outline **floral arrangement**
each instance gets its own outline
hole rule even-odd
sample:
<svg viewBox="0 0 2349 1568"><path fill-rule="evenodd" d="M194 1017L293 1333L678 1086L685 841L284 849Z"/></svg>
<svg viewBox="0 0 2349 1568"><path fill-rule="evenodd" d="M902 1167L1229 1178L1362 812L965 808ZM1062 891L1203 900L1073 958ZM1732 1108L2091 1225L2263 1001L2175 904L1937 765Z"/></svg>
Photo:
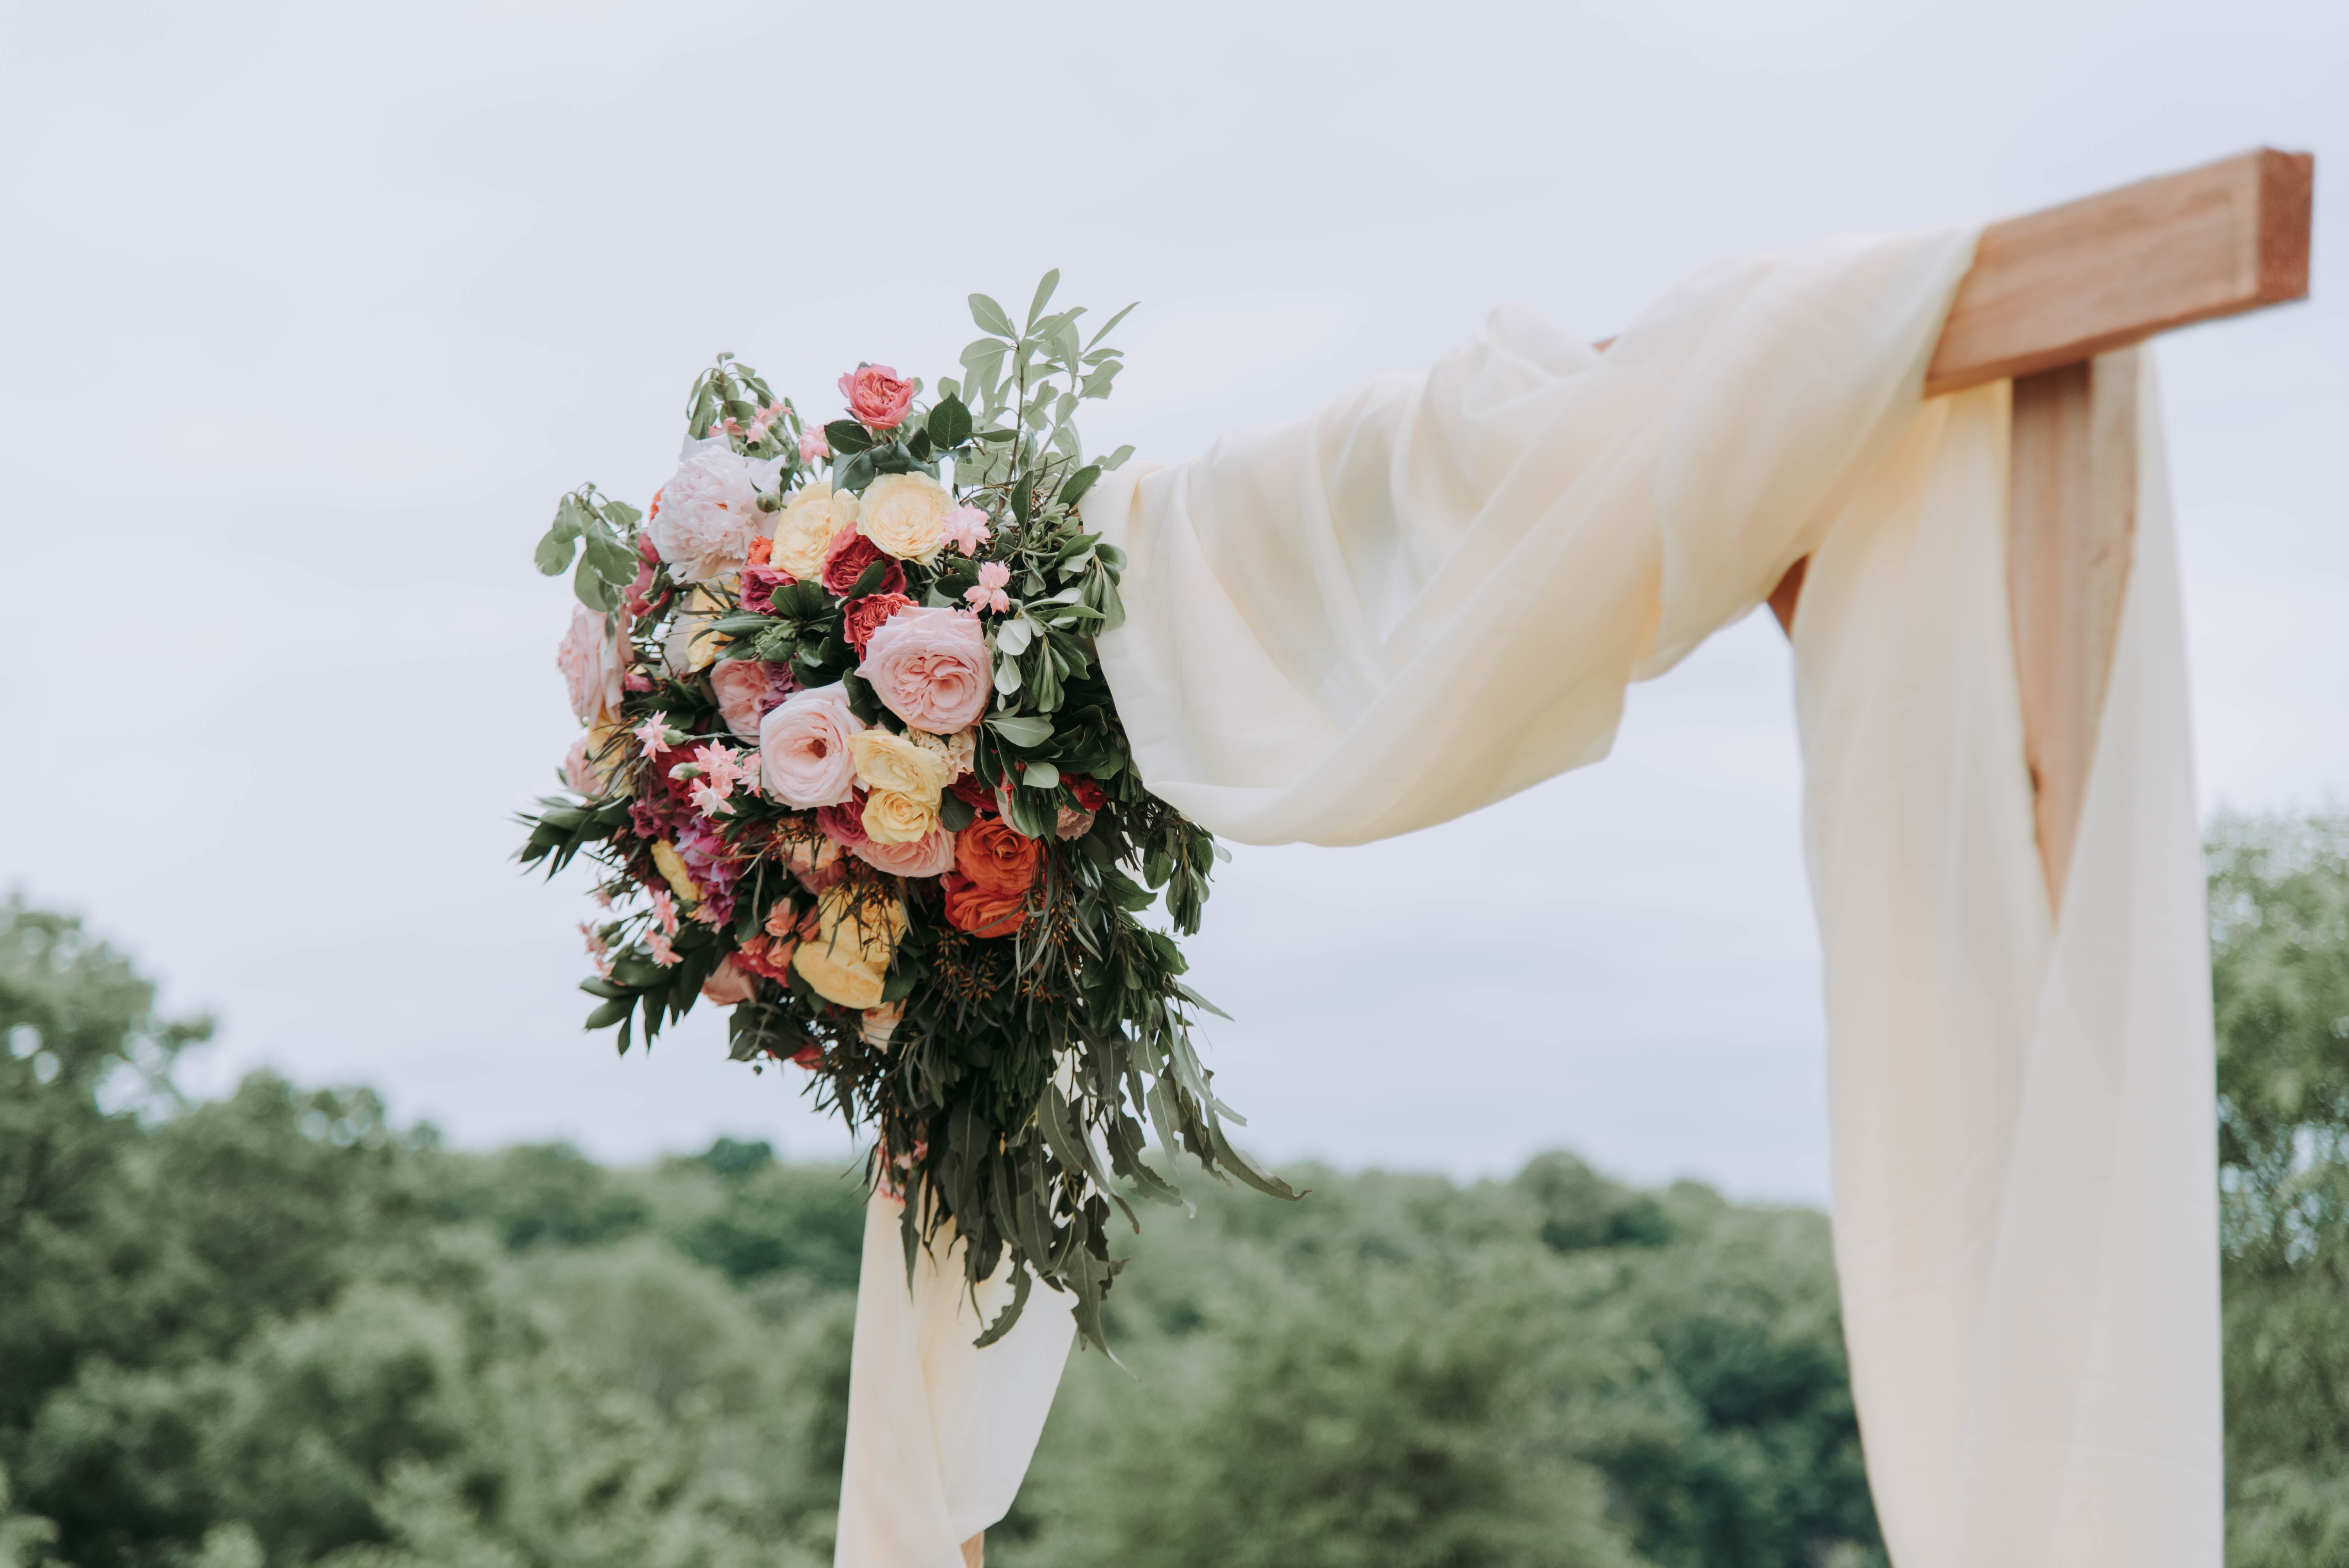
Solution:
<svg viewBox="0 0 2349 1568"><path fill-rule="evenodd" d="M1143 919L1159 902L1174 932L1196 933L1216 844L1139 779L1092 639L1122 621L1120 552L1081 528L1075 504L1131 448L1089 462L1071 417L1083 400L1106 397L1123 361L1104 340L1129 307L1082 340L1080 306L1048 314L1059 274L1046 275L1021 327L987 295L969 296L981 335L936 389L870 363L840 377L845 415L817 426L728 354L693 385L681 462L644 514L586 486L563 499L536 560L549 576L571 571L578 603L558 656L582 731L563 765L566 794L542 799L520 859L555 872L585 853L605 917L582 923L595 972L589 1028L616 1027L622 1053L702 1000L730 1009L731 1055L754 1066L790 1061L872 1147L867 1179L903 1198L907 1260L951 1224L973 1285L1011 1260L1014 1297L979 1341L989 1344L1017 1320L1035 1278L1071 1295L1081 1332L1101 1344L1100 1303L1119 1266L1106 1245L1112 1204L1139 1229L1125 1193L1176 1203L1176 1189L1144 1160L1145 1120L1164 1147L1281 1197L1294 1192L1236 1149L1188 1033L1196 995L1173 935Z"/></svg>

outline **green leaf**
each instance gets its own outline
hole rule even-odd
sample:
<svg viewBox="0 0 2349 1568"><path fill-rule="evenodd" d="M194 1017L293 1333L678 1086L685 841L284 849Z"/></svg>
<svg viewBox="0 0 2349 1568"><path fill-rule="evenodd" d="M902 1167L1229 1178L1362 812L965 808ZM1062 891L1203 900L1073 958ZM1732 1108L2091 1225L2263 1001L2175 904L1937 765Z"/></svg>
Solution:
<svg viewBox="0 0 2349 1568"><path fill-rule="evenodd" d="M977 817L974 809L966 801L949 791L941 795L938 808L940 823L949 832L957 832L968 826Z"/></svg>
<svg viewBox="0 0 2349 1568"><path fill-rule="evenodd" d="M824 438L835 452L852 454L865 451L874 445L874 439L860 422L849 419L830 421L823 428Z"/></svg>
<svg viewBox="0 0 2349 1568"><path fill-rule="evenodd" d="M606 521L620 534L625 534L635 528L642 517L642 512L629 504L607 500L602 502L602 511Z"/></svg>
<svg viewBox="0 0 2349 1568"><path fill-rule="evenodd" d="M612 588L595 569L590 556L583 552L574 577L573 583L575 596L589 608L603 614L609 614L617 607L617 599Z"/></svg>
<svg viewBox="0 0 2349 1568"><path fill-rule="evenodd" d="M983 294L973 294L968 296L968 303L974 321L982 330L999 335L1006 338L1014 338L1019 335L1010 319L999 304Z"/></svg>
<svg viewBox="0 0 2349 1568"><path fill-rule="evenodd" d="M973 428L971 416L968 407L958 397L949 395L933 407L926 420L926 428L932 444L941 450L953 449L969 438Z"/></svg>
<svg viewBox="0 0 2349 1568"><path fill-rule="evenodd" d="M1048 272L1039 283L1028 316L1028 327L1032 330L1038 318L1051 297L1061 278L1060 271L1056 268Z"/></svg>
<svg viewBox="0 0 2349 1568"><path fill-rule="evenodd" d="M574 552L574 539L562 536L558 527L549 531L537 544L533 561L541 573L550 576L558 575L571 565Z"/></svg>
<svg viewBox="0 0 2349 1568"><path fill-rule="evenodd" d="M1050 720L1039 717L1006 715L998 715L988 718L987 725L1013 745L1027 748L1040 746L1052 736L1055 728Z"/></svg>
<svg viewBox="0 0 2349 1568"><path fill-rule="evenodd" d="M1098 346L1107 336L1110 332L1138 306L1139 301L1130 304L1114 314L1094 333L1087 346Z"/></svg>
<svg viewBox="0 0 2349 1568"><path fill-rule="evenodd" d="M585 558L605 581L616 587L625 587L635 580L638 563L634 553L600 527L585 531L583 541Z"/></svg>
<svg viewBox="0 0 2349 1568"><path fill-rule="evenodd" d="M1057 767L1052 762L1038 759L1030 761L1020 774L1019 783L1024 787L1043 789L1056 789L1061 782L1061 777Z"/></svg>
<svg viewBox="0 0 2349 1568"><path fill-rule="evenodd" d="M1113 470L1117 469L1133 454L1134 449L1130 443L1117 448L1101 465L1106 470Z"/></svg>
<svg viewBox="0 0 2349 1568"><path fill-rule="evenodd" d="M1058 498L1062 506L1073 506L1098 480L1102 470L1099 464L1092 464L1078 469L1061 485Z"/></svg>
<svg viewBox="0 0 2349 1568"><path fill-rule="evenodd" d="M1033 475L1023 474L1011 490L1010 503L1016 520L1023 528L1030 520L1033 498Z"/></svg>

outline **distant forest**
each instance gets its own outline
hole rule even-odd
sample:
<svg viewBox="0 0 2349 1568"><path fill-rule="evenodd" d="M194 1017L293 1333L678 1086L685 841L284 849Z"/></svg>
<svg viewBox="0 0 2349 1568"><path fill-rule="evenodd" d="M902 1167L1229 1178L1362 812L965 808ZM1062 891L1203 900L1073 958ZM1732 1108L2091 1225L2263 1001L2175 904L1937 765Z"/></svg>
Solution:
<svg viewBox="0 0 2349 1568"><path fill-rule="evenodd" d="M388 1122L373 1095L249 1078L229 1099L191 1104L171 1087L171 1061L205 1031L160 1018L135 967L67 919L12 902L0 918L0 1568L766 1568L829 1563L863 1208L854 1175L730 1140L646 1171L605 1169L559 1145L468 1155ZM1457 1568L1654 1564L1661 1568L1854 1568L1882 1563L1848 1391L1825 1215L1731 1202L1694 1182L1640 1191L1553 1153L1502 1182L1294 1169L1312 1195L1292 1205L1191 1181L1197 1218L1154 1210L1106 1315L1119 1364L1078 1353L1019 1504L988 1537L990 1568ZM2209 845L2220 1056L2231 1563L2262 1568L2349 1568L2349 817L2221 819Z"/></svg>

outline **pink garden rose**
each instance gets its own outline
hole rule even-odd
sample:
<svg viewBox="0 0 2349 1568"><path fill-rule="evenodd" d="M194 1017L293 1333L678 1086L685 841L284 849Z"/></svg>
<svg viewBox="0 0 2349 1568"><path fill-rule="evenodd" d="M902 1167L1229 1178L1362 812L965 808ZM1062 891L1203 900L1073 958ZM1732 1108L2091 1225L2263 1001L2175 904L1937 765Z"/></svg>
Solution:
<svg viewBox="0 0 2349 1568"><path fill-rule="evenodd" d="M982 716L992 690L988 651L976 616L940 606L900 609L871 634L857 673L873 686L880 700L909 726L944 736L964 728Z"/></svg>
<svg viewBox="0 0 2349 1568"><path fill-rule="evenodd" d="M755 740L760 735L761 719L799 688L787 665L750 659L721 660L711 668L709 680L721 714L730 731L738 738Z"/></svg>
<svg viewBox="0 0 2349 1568"><path fill-rule="evenodd" d="M749 464L724 439L714 439L696 444L661 491L659 511L647 526L647 535L678 580L688 583L707 582L744 564L752 540L768 530Z"/></svg>
<svg viewBox="0 0 2349 1568"><path fill-rule="evenodd" d="M895 875L911 878L935 877L954 867L956 848L954 834L941 827L933 830L922 838L908 842L887 844L866 842L853 847L851 852L879 870Z"/></svg>
<svg viewBox="0 0 2349 1568"><path fill-rule="evenodd" d="M901 423L915 394L912 384L899 378L892 366L866 364L842 377L838 385L853 416L870 428L892 429Z"/></svg>
<svg viewBox="0 0 2349 1568"><path fill-rule="evenodd" d="M757 984L755 976L740 967L730 954L719 963L701 986L701 995L716 1006L729 1006L750 1000L756 995Z"/></svg>
<svg viewBox="0 0 2349 1568"><path fill-rule="evenodd" d="M762 784L767 797L796 810L841 804L854 794L856 768L849 738L866 727L851 711L842 686L836 684L797 693L765 716L759 729Z"/></svg>
<svg viewBox="0 0 2349 1568"><path fill-rule="evenodd" d="M623 657L616 630L607 630L605 617L581 605L574 605L571 624L558 648L558 666L564 676L574 714L583 722L590 722L606 710L616 712L622 700Z"/></svg>

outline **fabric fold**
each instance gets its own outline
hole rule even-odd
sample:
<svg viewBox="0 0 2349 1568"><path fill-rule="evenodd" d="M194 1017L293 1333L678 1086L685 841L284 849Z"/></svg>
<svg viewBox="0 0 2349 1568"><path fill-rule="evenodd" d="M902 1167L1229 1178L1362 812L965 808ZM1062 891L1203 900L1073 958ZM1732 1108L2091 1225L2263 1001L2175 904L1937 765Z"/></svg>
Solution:
<svg viewBox="0 0 2349 1568"><path fill-rule="evenodd" d="M1001 1340L982 1350L973 1344L1011 1296L1008 1266L979 1287L974 1305L950 1232L917 1253L909 1283L896 1200L876 1191L868 1202L852 1352L850 1402L835 1553L838 1568L963 1568L961 1543L999 1522L1010 1508L1040 1435L1074 1335L1074 1321L1060 1296L1036 1289L1019 1320Z"/></svg>
<svg viewBox="0 0 2349 1568"><path fill-rule="evenodd" d="M1302 421L1226 438L1189 463L1107 475L1085 501L1087 521L1128 552L1127 624L1100 646L1144 780L1206 827L1248 842L1360 843L1459 816L1607 753L1629 681L1659 676L1810 556L1794 634L1806 774L1806 838L1826 965L1837 1260L1857 1403L1880 1521L1899 1568L2213 1568L2220 1538L2214 1101L2205 911L2185 717L2182 631L2154 397L2142 397L2138 532L2109 693L2060 925L2050 914L2037 851L2005 594L2009 388L1922 400L1922 372L1974 236L1954 232L1832 243L1710 268L1672 292L1601 356L1519 310L1496 312L1470 346L1423 374L1381 377Z"/></svg>

